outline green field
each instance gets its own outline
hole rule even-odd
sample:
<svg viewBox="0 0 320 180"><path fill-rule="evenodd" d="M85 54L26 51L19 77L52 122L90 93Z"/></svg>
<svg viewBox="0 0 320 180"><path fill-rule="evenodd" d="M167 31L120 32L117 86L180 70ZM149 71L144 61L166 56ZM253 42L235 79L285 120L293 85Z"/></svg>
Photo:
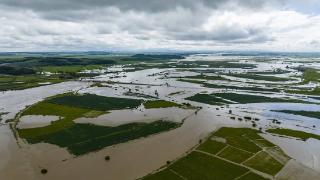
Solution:
<svg viewBox="0 0 320 180"><path fill-rule="evenodd" d="M319 70L315 69L308 69L304 71L303 74L303 82L301 83L306 84L307 84L312 81L316 82L320 82L320 74Z"/></svg>
<svg viewBox="0 0 320 180"><path fill-rule="evenodd" d="M41 136L25 139L31 144L43 142L57 145L61 147L67 148L69 152L75 155L82 155L91 152L96 151L108 146L125 142L143 137L149 136L149 135L169 130L180 126L180 124L172 122L164 121L157 121L150 123L133 123L122 125L116 127L100 126L89 124L74 124L69 127L56 132Z"/></svg>
<svg viewBox="0 0 320 180"><path fill-rule="evenodd" d="M317 87L311 90L288 90L286 91L287 93L296 94L313 95L320 95L320 87Z"/></svg>
<svg viewBox="0 0 320 180"><path fill-rule="evenodd" d="M47 85L42 83L47 83L52 84L59 83L65 81L65 79L62 79L58 76L50 76L38 75L34 75L16 76L7 75L5 76L0 76L0 91L13 90L18 90L36 87L45 85Z"/></svg>
<svg viewBox="0 0 320 180"><path fill-rule="evenodd" d="M260 91L275 92L279 92L282 90L279 88L267 88L255 86L235 86L231 85L215 84L211 84L204 81L191 79L178 79L178 81L185 82L193 83L195 84L199 84L203 86L204 87L210 88L225 89L243 90L254 91Z"/></svg>
<svg viewBox="0 0 320 180"><path fill-rule="evenodd" d="M229 146L220 153L217 155L228 160L238 163L240 163L246 160L252 156L254 154L249 152L241 150L242 149L235 148L231 146Z"/></svg>
<svg viewBox="0 0 320 180"><path fill-rule="evenodd" d="M303 101L291 99L271 98L271 97L252 95L245 94L229 93L215 93L213 94L197 94L193 96L184 99L207 104L216 105L231 104L238 103L242 104L255 103L263 103L274 102L279 103L283 102L290 103L306 103Z"/></svg>
<svg viewBox="0 0 320 180"><path fill-rule="evenodd" d="M182 78L194 79L209 80L229 80L225 78L223 77L218 75L216 76L209 75L211 76L207 75L209 76L205 75L198 75L194 76L186 76Z"/></svg>
<svg viewBox="0 0 320 180"><path fill-rule="evenodd" d="M210 139L206 141L197 147L197 150L199 150L213 154L216 154L224 148L226 147L226 144L224 143L213 140L210 140Z"/></svg>
<svg viewBox="0 0 320 180"><path fill-rule="evenodd" d="M177 104L178 103L162 100L151 100L149 101L148 101L143 104L146 109L159 108L177 107L181 107L183 105Z"/></svg>
<svg viewBox="0 0 320 180"><path fill-rule="evenodd" d="M291 114L296 115L306 116L307 117L320 119L320 112L318 111L301 111L285 110L278 110L274 112L279 112Z"/></svg>
<svg viewBox="0 0 320 180"><path fill-rule="evenodd" d="M301 131L294 130L290 129L283 129L277 128L279 129L268 129L267 132L275 134L288 136L303 139L301 140L306 140L310 138L319 139L320 141L320 135L318 135L314 134Z"/></svg>
<svg viewBox="0 0 320 180"><path fill-rule="evenodd" d="M221 179L230 180L235 178L247 172L248 169L233 164L211 156L202 153L196 152L191 152L190 154L182 158L167 168L177 173L183 177L189 180L197 180L199 179L204 180ZM155 179L152 177L156 177L159 175L155 174L142 179ZM174 177L172 176L175 179L180 179Z"/></svg>
<svg viewBox="0 0 320 180"><path fill-rule="evenodd" d="M259 153L255 155L255 156L244 163L246 165L262 172L264 172L271 175L275 175L282 169L283 165L267 153L265 152L259 152Z"/></svg>
<svg viewBox="0 0 320 180"><path fill-rule="evenodd" d="M108 97L89 94L80 95L76 94L69 93L55 96L47 99L32 106L23 111L21 115L52 115L61 116L60 120L53 122L49 125L45 127L22 129L18 130L20 137L25 138L32 138L49 134L69 127L74 124L73 120L78 119L76 118L96 115L100 115L110 110L113 110L129 108L135 108L139 106L142 102L142 100L119 98Z"/></svg>
<svg viewBox="0 0 320 180"><path fill-rule="evenodd" d="M59 96L47 100L48 103L63 105L74 107L83 108L101 111L115 110L120 109L124 109L128 108L129 109L139 107L142 102L142 100L134 99L120 98L110 97L100 96L92 94L86 94L80 95L72 94L68 94L63 96Z"/></svg>
<svg viewBox="0 0 320 180"><path fill-rule="evenodd" d="M274 175L281 170L287 161L281 163L269 155L265 150L258 147L253 141L263 140L268 141L264 139L259 135L258 136L259 131L247 128L228 128L224 127L213 133L207 140L203 142L194 150L190 153L174 162L167 165L168 166L160 170L141 179L151 180L170 179L170 180L189 179L193 180L204 179L218 179L216 180L225 179L258 180L265 180L267 179L250 171L248 167L250 167L267 175ZM278 157L286 156L285 154L278 153ZM234 142L233 138L237 138L237 143ZM277 148L279 147L271 147L271 149Z"/></svg>
<svg viewBox="0 0 320 180"><path fill-rule="evenodd" d="M270 81L289 81L293 79L289 78L284 78L272 76L266 76L260 75L249 73L245 74L225 74L227 75L235 77L242 78L257 80Z"/></svg>
<svg viewBox="0 0 320 180"><path fill-rule="evenodd" d="M223 99L210 94L197 94L195 95L190 97L184 98L187 100L203 103L213 105L217 105L230 104L230 102Z"/></svg>
<svg viewBox="0 0 320 180"><path fill-rule="evenodd" d="M99 69L103 67L102 65L75 65L71 66L46 66L39 68L41 72L42 71L54 73L76 73L81 71L88 70Z"/></svg>
<svg viewBox="0 0 320 180"><path fill-rule="evenodd" d="M283 102L288 103L305 103L305 101L291 99L273 98L264 96L252 95L245 94L229 93L216 93L212 95L214 95L218 97L226 99L237 102L241 104L254 103L265 103L274 102L279 103Z"/></svg>

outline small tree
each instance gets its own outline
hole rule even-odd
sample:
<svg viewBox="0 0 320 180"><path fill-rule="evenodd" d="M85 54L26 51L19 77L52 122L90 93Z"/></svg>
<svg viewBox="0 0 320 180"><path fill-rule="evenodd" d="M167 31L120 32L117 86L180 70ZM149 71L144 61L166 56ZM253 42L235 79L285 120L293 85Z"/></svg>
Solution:
<svg viewBox="0 0 320 180"><path fill-rule="evenodd" d="M105 156L104 160L105 159L107 161L111 160L110 159L110 156Z"/></svg>
<svg viewBox="0 0 320 180"><path fill-rule="evenodd" d="M45 174L49 171L46 169L41 169L41 173L44 174Z"/></svg>

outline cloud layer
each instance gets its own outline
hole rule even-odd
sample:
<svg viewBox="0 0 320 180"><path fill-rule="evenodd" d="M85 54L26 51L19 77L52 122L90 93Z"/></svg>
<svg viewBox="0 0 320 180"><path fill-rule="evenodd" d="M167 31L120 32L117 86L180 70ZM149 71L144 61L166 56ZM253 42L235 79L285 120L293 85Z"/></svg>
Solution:
<svg viewBox="0 0 320 180"><path fill-rule="evenodd" d="M269 50L292 51L318 51L320 47L320 8L320 3L316 0L307 0L302 3L297 0L272 0L268 1L258 0L164 0L159 1L147 0L54 0L0 0L0 51L57 51L80 50L142 50L157 49L186 50Z"/></svg>

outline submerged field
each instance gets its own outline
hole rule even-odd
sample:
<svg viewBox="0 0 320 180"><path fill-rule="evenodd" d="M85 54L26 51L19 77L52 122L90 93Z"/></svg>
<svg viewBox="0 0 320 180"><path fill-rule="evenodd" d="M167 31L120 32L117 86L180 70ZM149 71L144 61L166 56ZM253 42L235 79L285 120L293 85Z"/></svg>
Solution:
<svg viewBox="0 0 320 180"><path fill-rule="evenodd" d="M100 126L92 124L76 124L74 120L81 117L95 117L107 113L112 110L131 109L136 108L141 105L143 101L139 99L132 99L109 97L101 96L90 94L77 94L68 93L49 98L26 109L21 115L22 117L30 115L42 115L47 116L52 115L60 117L59 120L52 122L48 125L43 127L20 129L18 127L18 133L20 137L26 139L28 143L36 144L35 143L45 142L67 148L69 152L75 155L82 155L92 151L96 151L105 147L135 139L179 127L182 124L173 122L160 120L150 123L132 123L121 125L116 127ZM180 106L178 104L166 101L146 101L143 105L147 108L163 108L176 106Z"/></svg>
<svg viewBox="0 0 320 180"><path fill-rule="evenodd" d="M41 179L97 179L104 177L115 179L237 179L243 180L286 179L295 172L300 179L319 179L320 166L319 141L320 113L319 58L300 55L227 55L223 53L211 54L115 54L111 53L57 54L52 55L48 54L14 56L9 58L0 56L0 139L4 159L0 164L0 179L10 179L9 175L33 180L35 176ZM15 173L10 172L10 167L14 167ZM44 168L47 174L42 174Z"/></svg>

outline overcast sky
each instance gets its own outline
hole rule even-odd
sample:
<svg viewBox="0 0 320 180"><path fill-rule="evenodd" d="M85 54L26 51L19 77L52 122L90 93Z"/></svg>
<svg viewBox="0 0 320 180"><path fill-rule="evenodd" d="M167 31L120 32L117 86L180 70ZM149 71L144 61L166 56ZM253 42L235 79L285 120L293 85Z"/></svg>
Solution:
<svg viewBox="0 0 320 180"><path fill-rule="evenodd" d="M320 0L0 0L0 51L48 51L119 50L251 50L280 51L320 51Z"/></svg>

